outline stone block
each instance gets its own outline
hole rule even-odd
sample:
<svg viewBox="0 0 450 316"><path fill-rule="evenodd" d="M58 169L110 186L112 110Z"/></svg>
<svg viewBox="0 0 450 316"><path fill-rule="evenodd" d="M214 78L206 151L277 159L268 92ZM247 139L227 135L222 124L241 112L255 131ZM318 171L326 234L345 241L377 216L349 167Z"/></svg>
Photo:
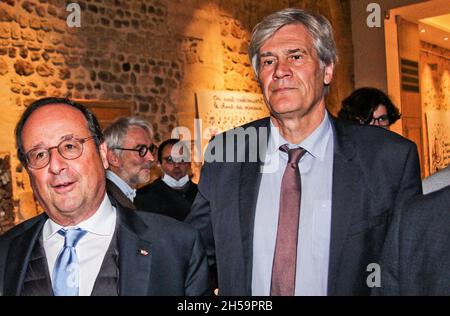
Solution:
<svg viewBox="0 0 450 316"><path fill-rule="evenodd" d="M20 25L21 28L27 28L29 24L29 20L27 16L19 13L16 13L15 18L16 22Z"/></svg>
<svg viewBox="0 0 450 316"><path fill-rule="evenodd" d="M54 81L53 82L52 80L51 85L58 89L62 87L62 81L56 80Z"/></svg>
<svg viewBox="0 0 450 316"><path fill-rule="evenodd" d="M13 9L9 7L1 6L0 7L0 22L10 22L14 20L14 18Z"/></svg>
<svg viewBox="0 0 450 316"><path fill-rule="evenodd" d="M45 61L48 61L50 58L49 54L45 51L44 52L43 51L41 55L42 57Z"/></svg>
<svg viewBox="0 0 450 316"><path fill-rule="evenodd" d="M11 23L11 38L14 40L19 40L21 36L20 28L18 24L14 23Z"/></svg>
<svg viewBox="0 0 450 316"><path fill-rule="evenodd" d="M21 49L20 47L19 54L20 56L25 59L28 57L28 50L26 48L22 47Z"/></svg>
<svg viewBox="0 0 450 316"><path fill-rule="evenodd" d="M32 13L33 11L34 5L35 4L30 1L23 1L22 4L22 8L25 9L28 13Z"/></svg>
<svg viewBox="0 0 450 316"><path fill-rule="evenodd" d="M0 75L4 75L8 73L9 72L8 65L4 59L2 59L4 58L0 59Z"/></svg>
<svg viewBox="0 0 450 316"><path fill-rule="evenodd" d="M29 21L29 27L35 30L39 30L41 27L41 20L38 18L31 17Z"/></svg>
<svg viewBox="0 0 450 316"><path fill-rule="evenodd" d="M55 7L51 5L49 5L47 9L48 14L53 16L57 16L57 11Z"/></svg>
<svg viewBox="0 0 450 316"><path fill-rule="evenodd" d="M10 26L5 23L1 23L0 26L0 39L9 39L11 36Z"/></svg>
<svg viewBox="0 0 450 316"><path fill-rule="evenodd" d="M21 31L21 38L26 41L34 41L36 38L36 32L32 30L28 29L24 29L22 30Z"/></svg>
<svg viewBox="0 0 450 316"><path fill-rule="evenodd" d="M41 45L37 43L33 42L28 42L27 45L28 49L32 51L37 51L41 50Z"/></svg>
<svg viewBox="0 0 450 316"><path fill-rule="evenodd" d="M69 69L65 68L60 68L59 71L59 79L63 80L68 79L71 77L71 73Z"/></svg>
<svg viewBox="0 0 450 316"><path fill-rule="evenodd" d="M64 63L64 59L63 56L59 55L56 55L52 57L51 61L53 65L58 66L62 65Z"/></svg>
<svg viewBox="0 0 450 316"><path fill-rule="evenodd" d="M34 73L34 71L35 71L33 66L30 62L23 60L18 60L14 65L15 70L17 74L18 74L21 76L28 76Z"/></svg>
<svg viewBox="0 0 450 316"><path fill-rule="evenodd" d="M41 29L45 31L46 32L48 32L52 30L53 26L52 22L49 22L51 21L47 19L43 19L42 21L41 19Z"/></svg>
<svg viewBox="0 0 450 316"><path fill-rule="evenodd" d="M49 65L45 63L41 63L43 64L38 65L36 69L37 73L42 77L48 77L53 75L54 73L54 69L49 66Z"/></svg>
<svg viewBox="0 0 450 316"><path fill-rule="evenodd" d="M47 90L41 89L34 91L34 95L39 98L44 97L47 95Z"/></svg>
<svg viewBox="0 0 450 316"><path fill-rule="evenodd" d="M37 33L36 38L38 42L42 43L42 42L46 41L46 33L44 31L40 30Z"/></svg>
<svg viewBox="0 0 450 316"><path fill-rule="evenodd" d="M17 56L17 52L16 48L12 47L9 47L8 50L8 56L11 58L15 58Z"/></svg>
<svg viewBox="0 0 450 316"><path fill-rule="evenodd" d="M20 85L16 85L12 84L10 88L10 90L14 93L19 94L21 93L21 89Z"/></svg>

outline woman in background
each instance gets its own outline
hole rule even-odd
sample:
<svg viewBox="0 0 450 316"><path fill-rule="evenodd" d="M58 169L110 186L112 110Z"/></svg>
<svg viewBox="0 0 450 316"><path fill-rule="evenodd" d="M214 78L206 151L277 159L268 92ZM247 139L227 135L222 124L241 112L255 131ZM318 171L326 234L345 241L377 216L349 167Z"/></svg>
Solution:
<svg viewBox="0 0 450 316"><path fill-rule="evenodd" d="M342 101L342 106L340 112L338 113L338 117L344 120L361 124L372 125L378 126L389 129L390 124L391 125L400 118L400 114L398 110L387 95L380 90L375 88L365 87L353 91L347 98Z"/></svg>

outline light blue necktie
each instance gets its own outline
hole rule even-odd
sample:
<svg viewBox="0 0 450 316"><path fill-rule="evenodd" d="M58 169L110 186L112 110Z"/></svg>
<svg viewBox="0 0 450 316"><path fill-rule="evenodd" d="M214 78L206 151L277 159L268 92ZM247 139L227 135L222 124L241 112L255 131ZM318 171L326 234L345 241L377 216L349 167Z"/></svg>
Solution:
<svg viewBox="0 0 450 316"><path fill-rule="evenodd" d="M53 291L55 296L79 296L79 265L75 247L79 241L79 240L88 232L79 228L74 229L61 229L57 232L65 238L64 247L58 256L53 271Z"/></svg>

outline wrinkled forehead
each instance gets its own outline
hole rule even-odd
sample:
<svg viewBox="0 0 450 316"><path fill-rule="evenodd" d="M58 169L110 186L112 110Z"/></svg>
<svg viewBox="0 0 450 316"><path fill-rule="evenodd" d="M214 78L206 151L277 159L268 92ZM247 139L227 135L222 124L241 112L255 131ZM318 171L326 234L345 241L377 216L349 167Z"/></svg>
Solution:
<svg viewBox="0 0 450 316"><path fill-rule="evenodd" d="M90 134L87 121L82 112L77 109L65 104L49 104L41 107L34 111L28 118L24 125L22 132L22 140L25 149L36 146L40 144L48 145L52 145L66 135L72 135L75 137L85 137L90 136Z"/></svg>

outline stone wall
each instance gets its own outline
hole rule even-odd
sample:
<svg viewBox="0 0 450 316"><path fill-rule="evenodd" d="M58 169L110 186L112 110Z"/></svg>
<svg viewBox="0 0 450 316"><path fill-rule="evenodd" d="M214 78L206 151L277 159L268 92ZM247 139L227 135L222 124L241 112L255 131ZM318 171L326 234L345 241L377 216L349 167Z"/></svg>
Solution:
<svg viewBox="0 0 450 316"><path fill-rule="evenodd" d="M259 92L258 85L254 78L247 55L248 40L252 27L264 16L285 7L309 8L318 11L330 19L335 28L340 55L340 60L328 100L331 112L336 113L340 100L352 90L353 54L352 50L349 1L345 0L305 0L301 1L271 0L172 0L166 1L144 0L8 0L0 2L0 105L5 118L2 124L5 132L0 135L1 149L10 153L14 196L16 203L16 223L39 213L32 195L28 178L16 159L13 134L15 124L24 108L32 101L45 96L67 96L74 99L125 100L135 102L133 113L148 119L155 129L155 141L159 142L168 137L175 126L181 125L192 128L195 115L194 92L203 89L208 89ZM68 27L67 20L71 12L66 11L66 5L72 2L79 4L81 11L81 27Z"/></svg>
<svg viewBox="0 0 450 316"><path fill-rule="evenodd" d="M10 160L10 155L5 155L0 157L0 234L11 228L14 224L13 200L12 191Z"/></svg>

